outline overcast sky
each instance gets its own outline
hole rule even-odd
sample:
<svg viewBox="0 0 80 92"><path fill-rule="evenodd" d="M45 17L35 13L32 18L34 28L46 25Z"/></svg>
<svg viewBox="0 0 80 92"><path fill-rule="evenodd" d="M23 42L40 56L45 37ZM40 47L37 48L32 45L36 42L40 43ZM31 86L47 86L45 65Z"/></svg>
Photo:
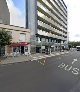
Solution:
<svg viewBox="0 0 80 92"><path fill-rule="evenodd" d="M80 41L80 0L64 0L64 1L66 4L68 8L68 25L69 39L71 41ZM8 5L10 13L10 17L11 21L10 20L11 25L22 26L20 27L25 27L25 0L7 0Z"/></svg>

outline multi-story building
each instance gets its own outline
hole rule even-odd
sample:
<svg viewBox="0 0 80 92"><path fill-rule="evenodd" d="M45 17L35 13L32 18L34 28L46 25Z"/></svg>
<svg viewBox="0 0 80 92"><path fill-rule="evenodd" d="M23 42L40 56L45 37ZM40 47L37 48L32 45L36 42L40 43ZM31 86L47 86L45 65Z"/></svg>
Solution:
<svg viewBox="0 0 80 92"><path fill-rule="evenodd" d="M36 51L39 52L41 51L42 53L42 49L45 50L50 51L61 50L61 46L64 47L68 46L67 45L67 7L64 2L63 0L26 0L26 28L29 28L31 30L32 40L34 36L36 41L35 43L36 45ZM34 40L32 43L32 47L34 42ZM36 38L35 36L36 34Z"/></svg>
<svg viewBox="0 0 80 92"><path fill-rule="evenodd" d="M23 54L25 55L30 54L30 31L31 30L27 29L21 27L15 26L10 25L0 24L0 30L3 29L6 31L7 31L8 34L12 36L12 40L10 45L4 47L3 50L2 54L4 54L8 56L10 56L17 55L18 53L18 55Z"/></svg>
<svg viewBox="0 0 80 92"><path fill-rule="evenodd" d="M6 24L10 24L10 15L9 11L6 0L0 0L0 23Z"/></svg>
<svg viewBox="0 0 80 92"><path fill-rule="evenodd" d="M0 0L0 32L3 28L4 29L12 36L12 40L11 45L3 47L1 52L0 53L0 54L4 55L2 54L5 54L9 56L19 54L29 54L30 52L30 31L31 30L27 29L21 27L15 26L10 25L10 15L6 0Z"/></svg>

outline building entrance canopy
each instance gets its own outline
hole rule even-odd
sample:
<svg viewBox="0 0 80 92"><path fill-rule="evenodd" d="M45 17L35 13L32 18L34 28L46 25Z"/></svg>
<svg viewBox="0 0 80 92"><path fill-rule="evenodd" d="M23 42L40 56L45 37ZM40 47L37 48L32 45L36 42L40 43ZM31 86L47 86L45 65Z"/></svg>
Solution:
<svg viewBox="0 0 80 92"><path fill-rule="evenodd" d="M18 42L16 43L11 43L11 45L9 46L14 47L22 46L26 46L31 43L25 42Z"/></svg>

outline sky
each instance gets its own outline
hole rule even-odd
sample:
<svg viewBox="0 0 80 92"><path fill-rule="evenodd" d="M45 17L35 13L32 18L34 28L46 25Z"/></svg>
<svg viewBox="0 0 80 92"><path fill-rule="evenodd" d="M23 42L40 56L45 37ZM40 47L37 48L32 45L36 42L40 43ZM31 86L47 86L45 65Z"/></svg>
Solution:
<svg viewBox="0 0 80 92"><path fill-rule="evenodd" d="M68 11L68 27L69 37L69 41L80 41L80 0L64 0L65 4L66 3ZM6 0L7 2L10 13L10 24L13 25L24 27L25 27L25 0Z"/></svg>

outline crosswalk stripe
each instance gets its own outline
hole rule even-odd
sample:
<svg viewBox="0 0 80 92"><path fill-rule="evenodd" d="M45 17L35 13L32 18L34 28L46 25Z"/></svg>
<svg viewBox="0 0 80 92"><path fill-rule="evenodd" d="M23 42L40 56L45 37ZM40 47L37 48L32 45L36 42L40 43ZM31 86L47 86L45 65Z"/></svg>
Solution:
<svg viewBox="0 0 80 92"><path fill-rule="evenodd" d="M51 56L56 56L53 54L51 54Z"/></svg>
<svg viewBox="0 0 80 92"><path fill-rule="evenodd" d="M56 55L61 55L58 53L56 53Z"/></svg>
<svg viewBox="0 0 80 92"><path fill-rule="evenodd" d="M61 54L64 54L64 52L61 52Z"/></svg>

